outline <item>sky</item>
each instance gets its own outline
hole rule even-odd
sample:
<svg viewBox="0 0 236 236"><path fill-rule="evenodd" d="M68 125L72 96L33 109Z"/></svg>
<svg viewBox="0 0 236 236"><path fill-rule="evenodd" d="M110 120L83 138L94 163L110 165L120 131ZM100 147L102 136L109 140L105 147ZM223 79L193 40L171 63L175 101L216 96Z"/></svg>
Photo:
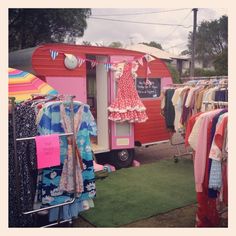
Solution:
<svg viewBox="0 0 236 236"><path fill-rule="evenodd" d="M192 8L92 8L92 15L87 21L87 28L85 31L84 36L77 41L78 45L84 41L88 41L92 43L98 43L107 47L111 42L118 41L120 42L125 46L142 42L147 42L154 41L161 44L164 50L177 55L187 48L187 44L189 31L192 31L193 27L193 13ZM197 22L198 26L203 20L209 21L218 19L223 15L227 15L227 9L219 8L198 8L197 17ZM135 23L121 22L123 21L131 21L138 22L140 23ZM146 22L150 24L141 24L141 22ZM98 18L104 18L110 20L98 19ZM112 21L114 20L120 20L118 21Z"/></svg>

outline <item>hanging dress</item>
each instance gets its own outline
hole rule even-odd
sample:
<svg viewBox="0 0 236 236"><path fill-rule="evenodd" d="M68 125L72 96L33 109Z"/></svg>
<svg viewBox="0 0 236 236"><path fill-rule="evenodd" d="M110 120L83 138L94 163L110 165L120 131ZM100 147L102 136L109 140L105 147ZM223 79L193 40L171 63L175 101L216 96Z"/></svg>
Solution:
<svg viewBox="0 0 236 236"><path fill-rule="evenodd" d="M146 109L141 100L135 87L134 78L133 80L132 71L132 63L125 63L124 68L122 76L119 78L117 86L118 86L117 95L116 99L114 101L108 108L110 114L108 118L109 119L113 121L120 122L128 121L129 122L144 122L148 119L147 115L145 111Z"/></svg>
<svg viewBox="0 0 236 236"><path fill-rule="evenodd" d="M8 148L8 164L9 168L8 177L8 183L9 215L9 227L30 227L34 226L34 219L32 214L24 215L23 212L29 211L33 209L33 205L36 188L37 173L36 158L36 146L34 140L24 140L16 142L16 150L14 145L13 124L12 114L9 114L8 126L9 130ZM18 104L15 108L15 124L16 138L22 138L29 137L37 135L37 127L35 124L35 120L36 118L34 110L29 104ZM17 163L17 167L15 164L15 158L14 154L16 151Z"/></svg>
<svg viewBox="0 0 236 236"><path fill-rule="evenodd" d="M64 162L63 169L61 175L60 183L59 188L61 191L72 192L76 192L78 197L83 191L83 187L82 168L83 170L82 158L78 149L78 147L76 143L75 137L68 136L67 138L68 144L67 157ZM64 105L62 102L60 105L60 109L62 121L62 125L66 133L72 132L72 126L70 118L67 116ZM79 109L74 118L74 129L76 133L77 133L81 124L82 116L82 114L84 107L82 104ZM74 138L75 146L75 157L73 158L73 140Z"/></svg>
<svg viewBox="0 0 236 236"><path fill-rule="evenodd" d="M88 105L84 105L80 125L77 129L76 138L76 143L81 155L83 164L82 176L83 180L83 190L80 196L75 200L81 201L95 198L96 192L95 179L93 163L93 158L90 141L90 135L96 135L96 124ZM64 163L65 160L68 155L68 146L69 148L67 137L62 136L60 139L60 155L61 165L49 168L44 168L42 174L42 186L40 190L39 190L42 194L42 205L54 205L66 202L66 201L71 200L72 194L68 192L61 191L59 187ZM38 132L42 135L54 134L56 133L60 134L65 133L61 116L60 103L55 102L48 105L50 106L44 106L43 113L38 121ZM77 102L74 102L74 107L75 121L81 104ZM70 116L70 107L65 107L66 116Z"/></svg>

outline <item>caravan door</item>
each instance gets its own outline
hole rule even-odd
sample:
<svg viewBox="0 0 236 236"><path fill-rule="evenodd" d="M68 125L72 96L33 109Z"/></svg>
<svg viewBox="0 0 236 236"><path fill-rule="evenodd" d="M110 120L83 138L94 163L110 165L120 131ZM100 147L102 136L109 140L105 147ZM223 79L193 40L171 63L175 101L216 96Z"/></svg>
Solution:
<svg viewBox="0 0 236 236"><path fill-rule="evenodd" d="M111 131L110 129L111 134L110 137L111 147L113 150L122 149L130 149L134 148L134 128L133 124L126 122L119 123L111 121L110 120L110 125ZM110 72L110 104L115 100L117 92L117 83L112 72ZM131 56L111 56L110 58L110 62L120 62L126 60L131 60L134 58Z"/></svg>

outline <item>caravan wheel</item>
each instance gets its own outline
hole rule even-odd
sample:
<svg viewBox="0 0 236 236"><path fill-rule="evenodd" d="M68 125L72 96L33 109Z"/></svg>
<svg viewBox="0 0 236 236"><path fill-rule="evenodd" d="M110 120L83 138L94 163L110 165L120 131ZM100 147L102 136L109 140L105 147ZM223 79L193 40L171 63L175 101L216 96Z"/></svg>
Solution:
<svg viewBox="0 0 236 236"><path fill-rule="evenodd" d="M113 164L116 168L117 169L130 167L133 161L134 155L134 150L132 149L123 149L121 150L117 150L113 151Z"/></svg>

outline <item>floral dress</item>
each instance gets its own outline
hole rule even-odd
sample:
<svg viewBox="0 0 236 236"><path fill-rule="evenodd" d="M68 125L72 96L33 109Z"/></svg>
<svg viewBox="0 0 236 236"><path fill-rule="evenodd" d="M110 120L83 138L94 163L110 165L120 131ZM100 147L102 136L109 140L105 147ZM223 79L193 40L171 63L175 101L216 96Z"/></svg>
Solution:
<svg viewBox="0 0 236 236"><path fill-rule="evenodd" d="M78 198L79 201L90 199L94 198L96 194L95 181L93 162L93 159L90 142L90 135L96 135L96 124L88 106L84 104L81 123L78 131L76 134L76 142L82 158L83 166L82 176L83 180L83 189L81 194ZM43 169L42 178L42 203L48 205L54 205L65 202L71 199L72 195L70 192L63 191L60 187L60 183L63 167L64 162L68 155L68 142L67 137L62 136L64 137L60 137L60 155L61 165L56 167L48 168ZM60 108L60 102L56 102L42 108L43 112L39 120L38 130L41 135L44 135L56 133L66 133L66 131L63 127L63 125ZM80 103L74 102L74 112L75 117L81 105ZM70 108L65 106L65 114L70 118Z"/></svg>
<svg viewBox="0 0 236 236"><path fill-rule="evenodd" d="M77 146L76 146L75 147L75 155L73 159L73 141L74 141L76 145L76 141L74 136L67 136L68 148L67 158L64 161L62 173L60 181L59 189L63 191L70 192L75 192L78 197L82 192L83 190L83 184L82 171L83 167L82 160L80 153ZM61 103L60 106L61 115L62 119L62 123L64 130L68 133L72 132L72 127L70 118L66 115L65 107L63 103ZM74 117L74 129L76 133L79 129L79 127L81 123L82 118L82 114L84 106L82 104Z"/></svg>
<svg viewBox="0 0 236 236"><path fill-rule="evenodd" d="M133 80L132 71L132 67L133 67L132 63L126 63L124 66L123 73L119 79L117 84L118 88L117 92L117 96L115 100L108 108L108 109L110 113L108 118L113 121L120 122L128 121L129 122L144 122L148 119L147 115L145 111L146 109L141 100L135 87L134 78Z"/></svg>

